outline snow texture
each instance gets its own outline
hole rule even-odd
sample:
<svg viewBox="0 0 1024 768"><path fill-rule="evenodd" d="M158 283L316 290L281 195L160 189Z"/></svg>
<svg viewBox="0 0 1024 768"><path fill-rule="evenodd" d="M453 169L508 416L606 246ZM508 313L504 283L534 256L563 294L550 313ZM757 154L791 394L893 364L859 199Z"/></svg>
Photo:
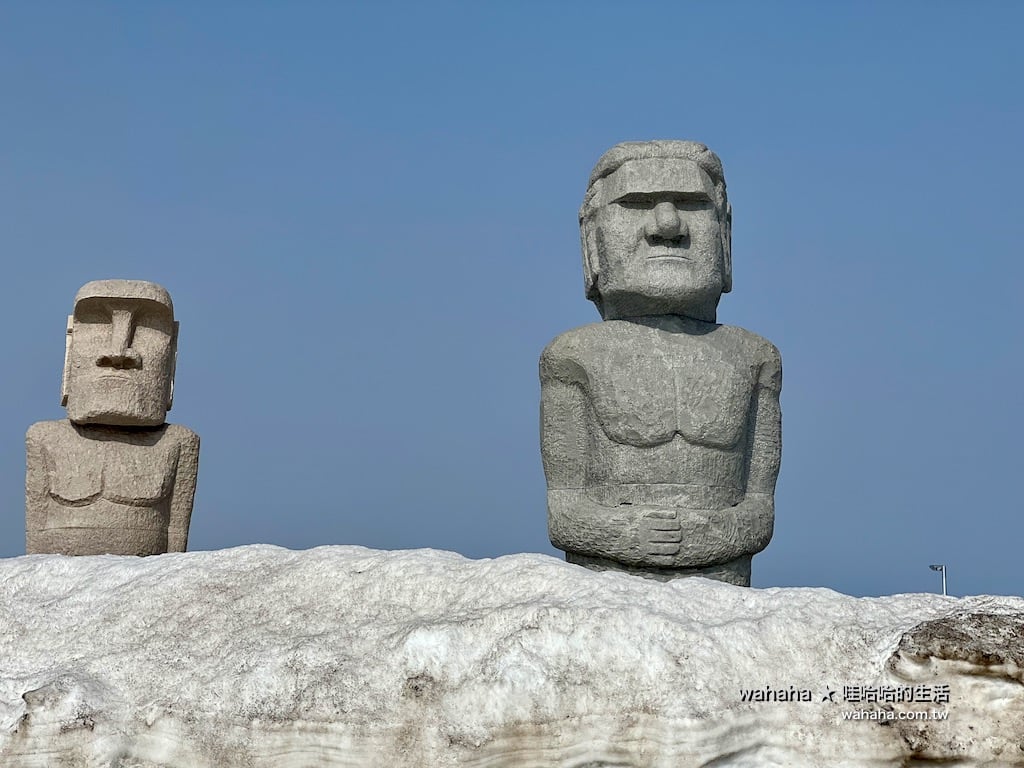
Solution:
<svg viewBox="0 0 1024 768"><path fill-rule="evenodd" d="M661 583L613 572L593 572L538 554L476 561L434 550L383 552L350 546L297 551L262 546L141 558L38 555L0 560L0 766L20 768L268 768L438 766L485 768L654 768L780 766L1024 765L1024 698L1021 667L1024 599L1003 597L947 598L924 594L858 599L823 589L748 589L696 578ZM902 695L906 690L941 699L948 684L949 702L849 702L843 698ZM901 719L930 709L947 715L945 720Z"/></svg>

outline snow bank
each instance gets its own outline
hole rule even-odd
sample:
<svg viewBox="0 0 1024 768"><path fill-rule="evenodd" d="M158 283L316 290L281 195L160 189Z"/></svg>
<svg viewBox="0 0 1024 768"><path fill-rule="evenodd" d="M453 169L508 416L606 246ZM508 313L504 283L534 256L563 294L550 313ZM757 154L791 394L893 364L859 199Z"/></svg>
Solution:
<svg viewBox="0 0 1024 768"><path fill-rule="evenodd" d="M747 589L695 578L663 584L621 574L591 572L539 554L476 561L433 550L384 552L355 547L323 547L305 552L251 545L231 550L164 555L150 558L31 556L0 561L0 765L20 767L173 768L266 768L440 766L484 768L678 768L692 766L902 766L944 761L957 765L1024 765L1024 599L986 597L956 599L927 594L858 599L821 589Z"/></svg>

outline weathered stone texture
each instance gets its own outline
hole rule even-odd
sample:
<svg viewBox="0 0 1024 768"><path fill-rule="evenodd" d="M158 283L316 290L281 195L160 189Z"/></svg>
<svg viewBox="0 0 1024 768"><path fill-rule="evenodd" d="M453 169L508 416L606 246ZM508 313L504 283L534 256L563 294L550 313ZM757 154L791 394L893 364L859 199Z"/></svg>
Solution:
<svg viewBox="0 0 1024 768"><path fill-rule="evenodd" d="M677 140L619 144L603 156L593 172L580 215L587 297L594 301L605 321L564 332L541 354L542 453L547 481L550 538L570 561L596 569L619 569L657 579L702 575L737 584L749 585L751 556L769 544L774 524L774 491L781 457L781 357L774 345L747 330L715 323L719 298L732 287L731 212L719 159L702 144Z"/></svg>
<svg viewBox="0 0 1024 768"><path fill-rule="evenodd" d="M128 280L105 280L86 283L76 296L73 314L68 319L62 402L67 408L69 419L36 423L27 432L26 517L26 553L150 555L186 549L198 467L199 437L188 428L164 423L172 401L178 327L168 292L154 283Z"/></svg>

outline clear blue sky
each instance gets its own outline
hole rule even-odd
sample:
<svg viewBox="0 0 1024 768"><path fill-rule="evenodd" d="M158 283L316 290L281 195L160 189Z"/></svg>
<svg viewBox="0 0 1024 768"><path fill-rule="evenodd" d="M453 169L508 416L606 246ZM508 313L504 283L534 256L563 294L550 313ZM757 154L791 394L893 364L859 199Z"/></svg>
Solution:
<svg viewBox="0 0 1024 768"><path fill-rule="evenodd" d="M576 214L590 169L603 150L624 139L685 138L704 141L723 157L734 213L735 290L720 304L719 321L748 328L776 342L784 358L784 449L774 541L753 563L756 586L822 585L857 595L937 590L929 563L947 563L952 594L1023 592L1021 471L1024 190L1023 4L1006 3L562 3L10 2L0 7L0 248L7 299L0 305L6 360L0 395L0 557L23 554L24 431L35 420L58 418L64 323L77 287L94 278L131 278L157 281L171 290L182 331L173 421L192 427L204 440L190 548L212 549L262 541L297 548L346 542L380 548L436 547L482 558L523 551L553 552L546 539L544 485L538 447L538 354L551 337L598 317L583 295Z"/></svg>

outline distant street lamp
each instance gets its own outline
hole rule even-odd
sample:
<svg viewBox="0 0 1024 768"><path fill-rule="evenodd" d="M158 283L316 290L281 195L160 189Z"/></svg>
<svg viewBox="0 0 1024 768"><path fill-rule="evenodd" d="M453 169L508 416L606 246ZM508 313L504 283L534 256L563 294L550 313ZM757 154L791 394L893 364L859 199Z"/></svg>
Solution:
<svg viewBox="0 0 1024 768"><path fill-rule="evenodd" d="M929 566L931 570L937 571L941 572L942 582L942 592L943 596L947 596L946 581L946 566L943 564L933 564Z"/></svg>

